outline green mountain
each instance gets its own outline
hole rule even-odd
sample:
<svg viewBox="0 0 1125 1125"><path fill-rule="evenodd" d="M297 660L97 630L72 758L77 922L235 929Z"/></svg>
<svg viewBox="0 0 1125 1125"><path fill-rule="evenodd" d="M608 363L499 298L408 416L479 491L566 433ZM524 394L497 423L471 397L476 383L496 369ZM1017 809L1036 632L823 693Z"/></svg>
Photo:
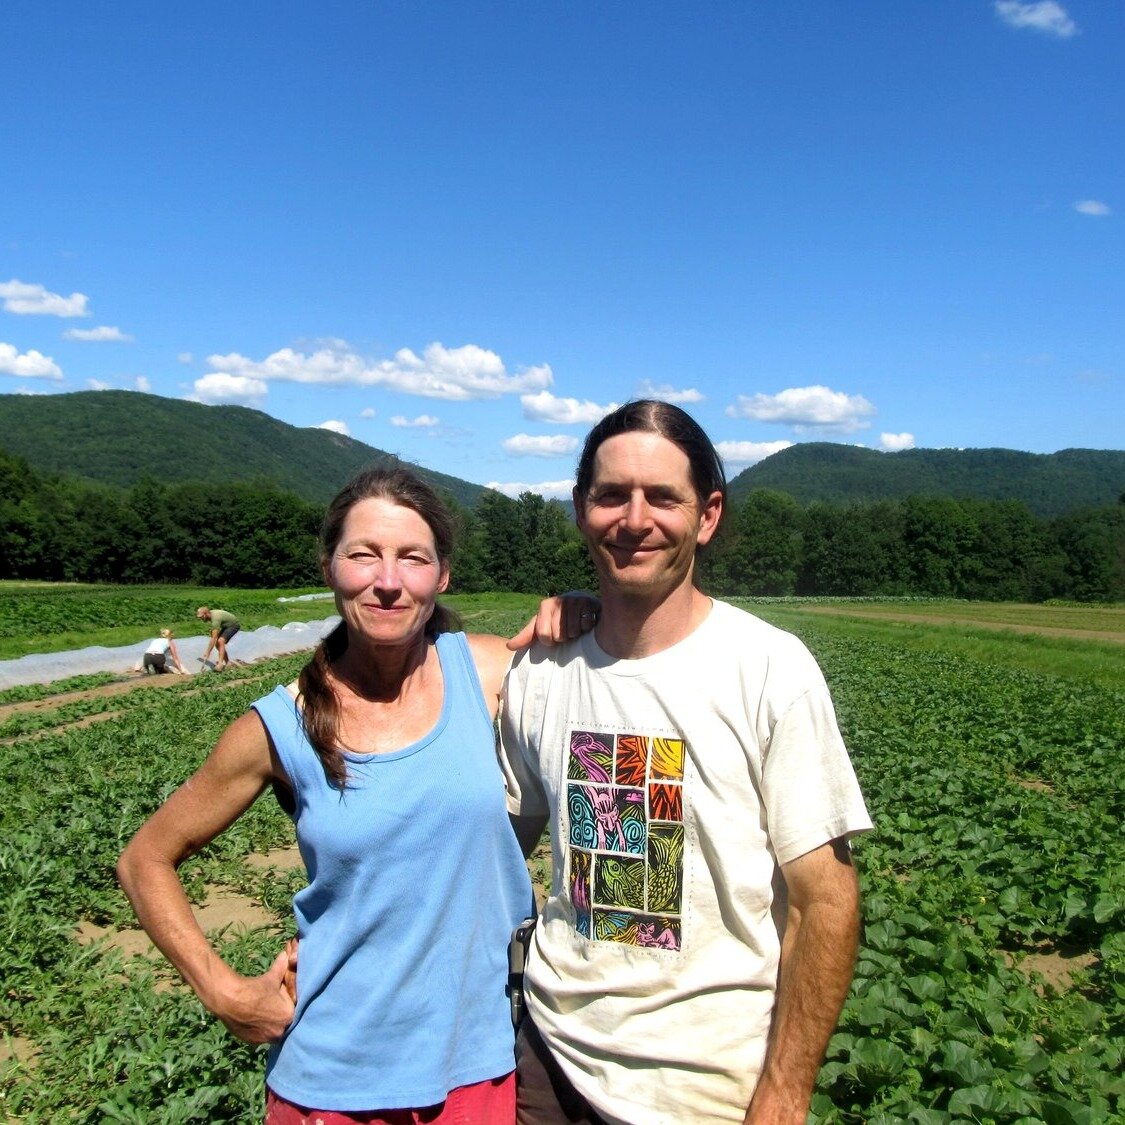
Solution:
<svg viewBox="0 0 1125 1125"><path fill-rule="evenodd" d="M392 454L328 430L292 427L259 411L238 406L210 406L130 391L88 391L53 395L0 395L0 448L23 459L37 471L71 475L120 487L130 487L147 474L173 484L194 481L221 483L269 480L307 500L325 504L357 469L395 459ZM417 466L420 474L463 506L474 507L487 490L478 485Z"/></svg>
<svg viewBox="0 0 1125 1125"><path fill-rule="evenodd" d="M1037 454L1005 449L914 449L888 453L834 443L800 443L781 450L739 474L730 483L731 500L739 501L755 489L771 489L789 494L804 505L817 500L842 504L901 498L910 495L938 495L962 498L1023 501L1036 516L1051 518L1077 509L1115 504L1125 491L1125 451L1070 449L1050 454Z"/></svg>

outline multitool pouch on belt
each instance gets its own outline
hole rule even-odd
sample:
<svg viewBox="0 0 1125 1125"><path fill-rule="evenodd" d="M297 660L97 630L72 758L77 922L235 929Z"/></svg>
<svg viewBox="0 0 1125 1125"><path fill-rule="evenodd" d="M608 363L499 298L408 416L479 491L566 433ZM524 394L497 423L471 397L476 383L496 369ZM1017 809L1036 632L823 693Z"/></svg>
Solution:
<svg viewBox="0 0 1125 1125"><path fill-rule="evenodd" d="M509 957L508 992L510 1000L512 1025L517 1028L522 1020L525 1011L524 1000L524 973L531 941L536 922L536 918L526 918L513 931L509 946Z"/></svg>

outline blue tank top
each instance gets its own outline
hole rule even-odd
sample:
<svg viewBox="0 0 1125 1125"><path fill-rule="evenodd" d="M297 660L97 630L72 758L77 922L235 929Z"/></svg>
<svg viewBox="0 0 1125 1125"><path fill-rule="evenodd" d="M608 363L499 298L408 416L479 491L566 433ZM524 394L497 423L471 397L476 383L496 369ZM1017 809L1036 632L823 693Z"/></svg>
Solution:
<svg viewBox="0 0 1125 1125"><path fill-rule="evenodd" d="M429 1106L442 1102L452 1088L493 1078L513 1070L513 1034L506 995L507 945L512 929L535 908L525 863L507 816L492 724L464 633L446 633L436 639L444 683L444 699L438 724L424 738L395 752L366 755L344 753L349 780L343 793L329 784L319 760L303 732L295 701L283 686L254 703L293 787L297 839L310 881L293 900L300 942L296 1014L286 1036L270 1050L265 1080L274 1093L305 1107L351 1111Z"/></svg>

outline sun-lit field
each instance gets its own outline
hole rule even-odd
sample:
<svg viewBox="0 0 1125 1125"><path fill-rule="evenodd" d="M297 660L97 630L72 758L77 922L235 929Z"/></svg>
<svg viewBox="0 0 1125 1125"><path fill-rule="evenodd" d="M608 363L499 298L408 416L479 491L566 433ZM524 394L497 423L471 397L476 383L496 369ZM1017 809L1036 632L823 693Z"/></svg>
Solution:
<svg viewBox="0 0 1125 1125"><path fill-rule="evenodd" d="M856 979L817 1090L814 1119L837 1122L1100 1122L1123 1119L1125 1027L1125 813L1123 645L1113 640L1122 610L931 603L789 603L749 604L752 611L802 634L823 665L877 828L854 848L864 888L864 937ZM224 725L277 682L291 679L305 658L294 656L189 681L132 684L88 682L22 689L0 696L0 783L5 794L0 841L0 901L4 902L0 997L0 1119L45 1122L257 1121L261 1119L263 1052L232 1039L175 980L161 960L145 956L112 870L120 846L168 792L198 764ZM248 971L265 967L291 929L288 902L304 875L292 867L292 827L268 794L234 828L184 867L185 881L232 962ZM538 599L499 595L452 599L472 630L512 633ZM540 882L549 876L543 850L532 863ZM1102 635L1100 639L1041 633L1046 628ZM104 627L87 605L91 631Z"/></svg>
<svg viewBox="0 0 1125 1125"><path fill-rule="evenodd" d="M984 602L905 600L884 602L861 599L733 599L737 603L781 627L799 633L808 628L838 636L891 644L910 651L953 652L987 663L1120 688L1125 684L1125 606L1023 605Z"/></svg>

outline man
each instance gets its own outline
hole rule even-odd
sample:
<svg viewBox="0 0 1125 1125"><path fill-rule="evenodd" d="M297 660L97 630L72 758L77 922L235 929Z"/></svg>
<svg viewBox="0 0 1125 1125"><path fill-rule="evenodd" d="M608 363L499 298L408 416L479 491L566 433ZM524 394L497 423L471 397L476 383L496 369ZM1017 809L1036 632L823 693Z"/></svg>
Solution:
<svg viewBox="0 0 1125 1125"><path fill-rule="evenodd" d="M859 924L857 883L846 838L871 827L820 670L798 639L704 594L693 584L696 551L712 540L722 517L726 489L721 462L703 431L683 410L657 401L628 403L602 420L585 441L573 496L577 520L597 570L603 609L595 631L549 652L538 646L514 660L500 730L510 809L525 846L534 843L548 816L552 826L554 882L532 939L525 979L528 1012L517 1043L520 1125L578 1121L636 1125L709 1121L804 1123L817 1073L851 981Z"/></svg>
<svg viewBox="0 0 1125 1125"><path fill-rule="evenodd" d="M196 612L197 618L210 622L210 635L207 647L201 659L206 664L212 650L216 651L215 671L220 671L229 664L227 644L240 629L240 622L234 615L220 609L212 609L206 606L200 606Z"/></svg>

